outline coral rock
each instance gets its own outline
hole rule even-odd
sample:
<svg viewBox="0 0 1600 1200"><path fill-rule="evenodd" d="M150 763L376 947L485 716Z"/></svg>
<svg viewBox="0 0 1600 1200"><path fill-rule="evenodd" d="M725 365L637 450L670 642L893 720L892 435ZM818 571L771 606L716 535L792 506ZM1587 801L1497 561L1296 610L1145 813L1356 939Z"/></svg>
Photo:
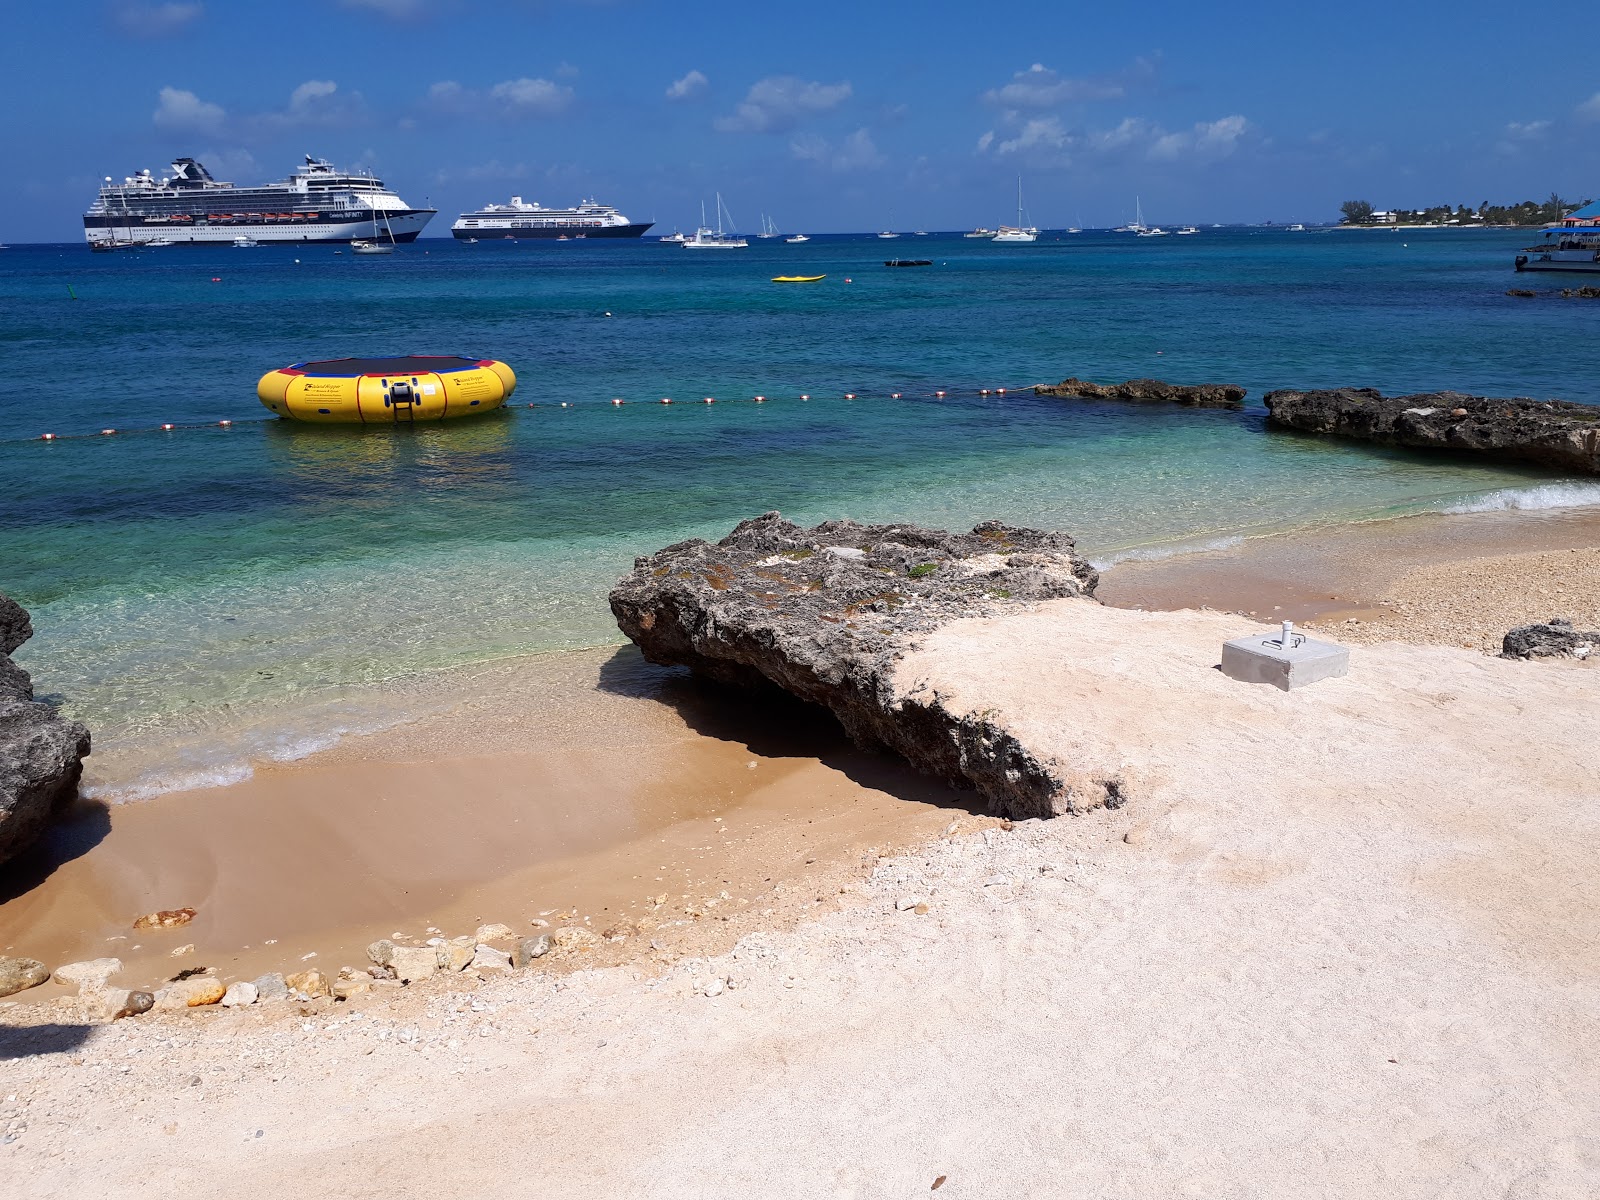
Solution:
<svg viewBox="0 0 1600 1200"><path fill-rule="evenodd" d="M931 632L957 619L991 615L1044 600L1092 596L1098 578L1067 535L985 523L962 535L907 525L869 526L833 520L807 530L770 513L743 523L716 545L695 539L636 560L634 570L611 591L610 604L620 627L653 663L689 666L696 674L719 683L756 689L776 688L830 709L857 744L896 750L920 769L958 786L976 788L1002 816L1052 816L1066 784L1011 734L969 714L949 712L936 694L902 694L894 681L895 663Z"/></svg>
<svg viewBox="0 0 1600 1200"><path fill-rule="evenodd" d="M10 995L42 984L51 977L51 973L41 962L27 958L0 956L0 996Z"/></svg>

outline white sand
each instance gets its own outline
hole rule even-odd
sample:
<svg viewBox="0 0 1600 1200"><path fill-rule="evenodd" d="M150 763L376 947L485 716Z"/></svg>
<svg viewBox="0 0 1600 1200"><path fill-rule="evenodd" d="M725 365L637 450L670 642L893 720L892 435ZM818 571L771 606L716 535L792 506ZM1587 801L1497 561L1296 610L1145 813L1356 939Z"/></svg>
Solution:
<svg viewBox="0 0 1600 1200"><path fill-rule="evenodd" d="M0 1150L7 1194L64 1197L319 1189L350 1196L915 1197L946 1175L938 1197L1591 1197L1600 1191L1600 873L1596 873L1600 669L1503 662L1467 650L1390 645L1355 648L1352 676L1291 694L1233 683L1211 668L1241 620L1212 613L1136 613L1063 600L1030 614L950 626L904 664L904 675L985 710L1076 771L1120 774L1135 785L1126 809L951 836L912 856L878 862L848 906L788 933L752 934L720 960L521 977L452 993L432 984L304 1015L286 1007L145 1017L91 1030L44 1030L63 1050L0 1064ZM64 1007L0 1010L0 1021L69 1020ZM896 900L926 899L930 912L896 911ZM713 977L736 985L712 999L701 993Z"/></svg>

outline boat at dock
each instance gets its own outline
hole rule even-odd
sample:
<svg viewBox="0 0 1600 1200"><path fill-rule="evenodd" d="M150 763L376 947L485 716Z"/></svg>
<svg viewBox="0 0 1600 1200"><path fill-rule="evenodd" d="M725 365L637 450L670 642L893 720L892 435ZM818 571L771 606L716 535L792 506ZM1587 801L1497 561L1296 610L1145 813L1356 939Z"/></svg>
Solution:
<svg viewBox="0 0 1600 1200"><path fill-rule="evenodd" d="M1545 242L1519 250L1514 260L1514 269L1518 272L1600 273L1600 201L1579 209L1563 218L1559 223L1546 229Z"/></svg>

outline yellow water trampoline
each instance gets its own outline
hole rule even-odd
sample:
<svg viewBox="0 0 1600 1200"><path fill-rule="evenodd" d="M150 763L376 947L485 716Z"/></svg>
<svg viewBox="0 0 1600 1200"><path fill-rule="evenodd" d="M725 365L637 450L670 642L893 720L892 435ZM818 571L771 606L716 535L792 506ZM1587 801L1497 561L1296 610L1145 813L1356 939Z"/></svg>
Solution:
<svg viewBox="0 0 1600 1200"><path fill-rule="evenodd" d="M437 421L481 414L501 407L515 390L517 377L508 365L496 360L446 356L414 355L383 358L351 358L301 363L269 372L258 382L257 394L262 404L280 417L314 423L369 424L387 425Z"/></svg>

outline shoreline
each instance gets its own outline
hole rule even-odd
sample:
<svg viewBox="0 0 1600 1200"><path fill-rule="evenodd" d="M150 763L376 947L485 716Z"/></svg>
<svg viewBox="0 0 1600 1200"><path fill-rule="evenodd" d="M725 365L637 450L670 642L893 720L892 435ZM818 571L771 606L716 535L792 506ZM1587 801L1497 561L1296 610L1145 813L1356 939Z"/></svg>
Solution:
<svg viewBox="0 0 1600 1200"><path fill-rule="evenodd" d="M178 970L207 965L229 980L314 966L366 968L365 945L390 934L455 936L498 922L527 937L559 921L621 934L590 961L666 960L730 945L732 929L788 922L832 901L869 859L915 847L945 829L987 826L976 798L935 785L895 759L856 751L829 718L798 705L768 708L687 684L685 672L651 667L629 645L514 659L455 670L418 696L420 719L353 736L298 762L258 764L249 780L122 804L84 802L0 898L0 951L57 963L117 954L130 983L151 987ZM1486 646L1513 625L1561 614L1600 625L1600 511L1576 509L1417 515L1243 539L1225 547L1117 564L1105 572L1098 596L1112 607L1154 610L1203 609L1306 623L1334 640ZM184 907L199 911L182 930L134 936L129 926L141 913ZM1490 589L1478 574L1504 575L1508 555L1540 578L1579 573L1557 593L1502 578ZM784 902L814 878L828 885L801 905ZM1458 612L1463 588L1479 596L1474 625ZM12 999L29 1004L62 994L49 983Z"/></svg>
<svg viewBox="0 0 1600 1200"><path fill-rule="evenodd" d="M1216 610L1148 611L1063 599L946 624L894 668L939 689L960 711L985 713L1052 761L1129 781L1122 807L1013 825L934 805L905 848L808 845L823 807L794 763L802 809L787 814L789 878L743 907L738 893L610 942L604 929L517 974L470 968L349 997L169 1011L108 1023L90 1001L0 1005L6 1163L40 1195L134 1196L156 1177L186 1191L239 1177L275 1191L335 1185L417 1198L437 1192L442 1162L456 1190L536 1191L540 1196L902 1195L1296 1195L1309 1177L1342 1196L1587 1196L1597 1171L1600 889L1591 867L1600 827L1590 799L1600 680L1593 662L1506 662L1451 644L1357 646L1350 674L1292 694L1238 685L1211 668L1219 642L1250 622ZM664 679L631 696L694 737L727 743L728 774L811 755L843 776L853 811L868 783L809 737L795 711L702 710L710 691ZM1529 551L1449 558L1421 570L1491 567L1513 585L1531 561L1577 551L1583 603L1600 603L1594 545ZM686 818L684 849L719 867L733 858L721 841L756 832L740 810ZM528 723L489 704L454 725L496 745ZM663 746L638 727L616 730L626 767L655 773ZM896 833L918 803L885 778ZM1322 547L1323 562L1369 564L1356 547ZM713 772L689 790L702 800L729 781ZM1370 584L1407 594L1414 572ZM381 767L356 755L317 771ZM1430 623L1434 643L1460 636L1448 623ZM667 873L648 835L646 869ZM1367 594L1354 585L1320 603Z"/></svg>

